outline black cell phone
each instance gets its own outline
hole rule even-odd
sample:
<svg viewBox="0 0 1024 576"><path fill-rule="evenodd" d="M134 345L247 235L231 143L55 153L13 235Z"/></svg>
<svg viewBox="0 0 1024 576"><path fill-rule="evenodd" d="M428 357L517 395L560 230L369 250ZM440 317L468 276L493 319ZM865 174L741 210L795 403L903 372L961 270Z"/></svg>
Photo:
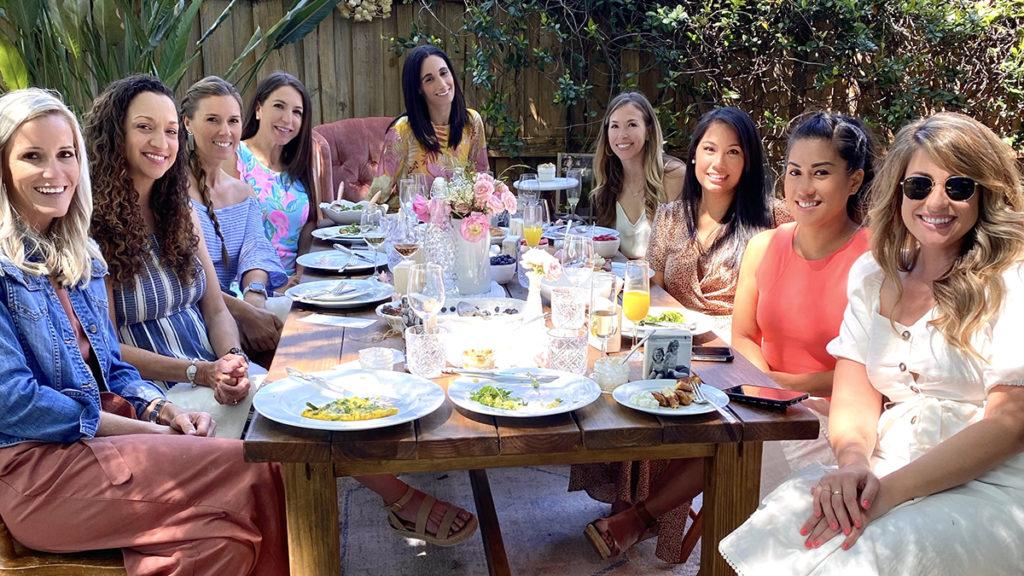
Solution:
<svg viewBox="0 0 1024 576"><path fill-rule="evenodd" d="M809 397L807 393L771 387L743 384L723 390L730 398L740 402L745 402L775 409L784 409Z"/></svg>
<svg viewBox="0 0 1024 576"><path fill-rule="evenodd" d="M728 362L733 361L734 357L730 348L726 347L704 346L693 346L691 359L699 361Z"/></svg>

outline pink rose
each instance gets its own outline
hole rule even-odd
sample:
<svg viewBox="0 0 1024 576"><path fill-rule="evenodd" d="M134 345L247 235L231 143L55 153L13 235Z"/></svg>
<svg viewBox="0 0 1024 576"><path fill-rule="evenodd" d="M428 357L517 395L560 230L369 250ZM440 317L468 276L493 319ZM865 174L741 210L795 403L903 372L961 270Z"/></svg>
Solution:
<svg viewBox="0 0 1024 576"><path fill-rule="evenodd" d="M493 195L495 190L493 182L486 181L478 178L473 188L474 195L477 205L481 206L485 206L489 198Z"/></svg>
<svg viewBox="0 0 1024 576"><path fill-rule="evenodd" d="M505 210L506 210L511 214L515 214L517 211L517 199L506 187L504 194L501 195L501 199L504 205Z"/></svg>
<svg viewBox="0 0 1024 576"><path fill-rule="evenodd" d="M462 220L461 229L461 234L466 241L474 242L481 239L485 233L489 231L489 224L488 219L485 215L478 212L474 212L470 215Z"/></svg>
<svg viewBox="0 0 1024 576"><path fill-rule="evenodd" d="M449 219L450 215L450 209L448 204L441 198L432 198L427 205L427 210L428 218L422 219L437 225L441 225Z"/></svg>
<svg viewBox="0 0 1024 576"><path fill-rule="evenodd" d="M488 198L487 203L487 214L490 216L501 212L505 209L505 205L497 195L493 195Z"/></svg>
<svg viewBox="0 0 1024 576"><path fill-rule="evenodd" d="M485 172L479 172L476 177L476 181L478 182L482 180L487 182L494 183L495 181L494 177L490 174Z"/></svg>
<svg viewBox="0 0 1024 576"><path fill-rule="evenodd" d="M556 259L552 259L544 262L544 273L547 279L552 280L557 280L561 275L562 269L560 261Z"/></svg>
<svg viewBox="0 0 1024 576"><path fill-rule="evenodd" d="M452 207L453 211L458 214L466 214L471 211L472 207L469 202L455 202Z"/></svg>
<svg viewBox="0 0 1024 576"><path fill-rule="evenodd" d="M429 218L428 204L426 198L422 195L418 195L413 199L412 208L414 213L420 221L427 222Z"/></svg>
<svg viewBox="0 0 1024 576"><path fill-rule="evenodd" d="M510 193L510 191L506 184L500 181L497 181L495 187L495 194L501 196L505 195Z"/></svg>

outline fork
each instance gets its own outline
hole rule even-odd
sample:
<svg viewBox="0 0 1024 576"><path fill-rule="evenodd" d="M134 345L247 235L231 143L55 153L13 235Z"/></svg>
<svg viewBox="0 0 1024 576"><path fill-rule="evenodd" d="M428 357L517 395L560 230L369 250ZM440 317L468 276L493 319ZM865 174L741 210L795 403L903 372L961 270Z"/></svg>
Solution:
<svg viewBox="0 0 1024 576"><path fill-rule="evenodd" d="M704 383L699 383L693 387L693 401L700 405L709 404L731 425L738 425L740 424L736 417L730 413L723 407L708 399L703 390ZM734 436L734 432L732 430L732 426L730 426L730 436Z"/></svg>
<svg viewBox="0 0 1024 576"><path fill-rule="evenodd" d="M286 372L290 377L312 383L327 389L335 390L331 383L322 377L311 374L308 374L299 369L292 367L286 367Z"/></svg>

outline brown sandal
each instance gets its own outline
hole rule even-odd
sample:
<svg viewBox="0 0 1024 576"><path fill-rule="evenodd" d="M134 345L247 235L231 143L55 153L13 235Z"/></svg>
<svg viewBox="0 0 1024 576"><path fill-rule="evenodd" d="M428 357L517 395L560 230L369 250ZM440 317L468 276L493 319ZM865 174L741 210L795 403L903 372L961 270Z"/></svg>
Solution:
<svg viewBox="0 0 1024 576"><path fill-rule="evenodd" d="M478 526L477 518L472 513L463 527L453 532L453 524L460 511L465 510L453 504L445 502L447 506L444 516L438 526L437 532L433 534L427 533L427 520L432 509L437 500L433 495L423 494L423 499L418 509L415 523L404 520L395 513L404 508L418 491L410 486L404 494L395 502L390 505L385 506L388 510L388 522L393 530L404 537L419 539L442 547L455 545L465 540L474 534Z"/></svg>
<svg viewBox="0 0 1024 576"><path fill-rule="evenodd" d="M596 521L590 523L586 526L585 535L597 554L604 560L617 556L625 552L629 547L622 549L618 546L618 542L614 535L607 531L603 533L597 528ZM657 523L657 519L652 516L646 509L644 502L639 502L630 507L645 526L645 530L637 541L633 545L645 539L645 535L651 532ZM615 542L615 549L610 548L604 538L604 534L610 535L613 542Z"/></svg>

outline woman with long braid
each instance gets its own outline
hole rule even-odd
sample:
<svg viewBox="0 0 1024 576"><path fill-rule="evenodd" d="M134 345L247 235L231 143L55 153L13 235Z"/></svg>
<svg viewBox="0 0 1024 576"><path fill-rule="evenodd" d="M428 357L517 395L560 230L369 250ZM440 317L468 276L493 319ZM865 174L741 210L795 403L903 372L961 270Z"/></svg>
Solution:
<svg viewBox="0 0 1024 576"><path fill-rule="evenodd" d="M244 347L251 352L260 353L273 351L277 346L282 326L282 321L265 307L268 295L287 282L287 277L272 246L264 233L260 208L249 185L229 175L220 167L226 160L234 157L241 136L241 98L233 86L219 77L209 76L190 86L181 103L182 122L187 132L187 162L189 177L189 195L216 272L225 303L238 325L239 334ZM243 294L242 299L237 298L231 286L236 281Z"/></svg>

